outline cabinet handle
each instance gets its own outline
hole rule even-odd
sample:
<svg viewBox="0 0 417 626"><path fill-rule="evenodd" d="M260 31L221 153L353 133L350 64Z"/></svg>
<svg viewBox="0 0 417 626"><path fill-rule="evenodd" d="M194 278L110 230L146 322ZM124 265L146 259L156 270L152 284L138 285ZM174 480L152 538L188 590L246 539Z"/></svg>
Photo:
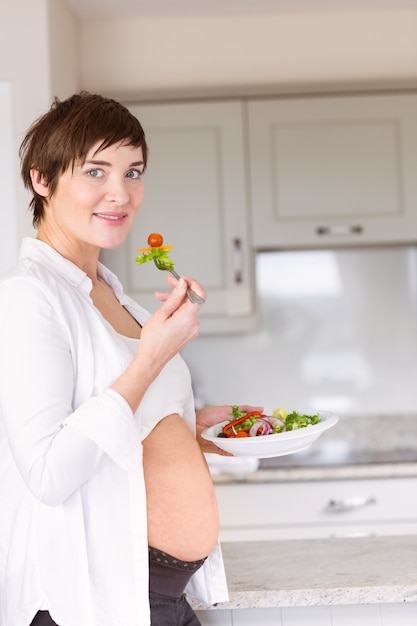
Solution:
<svg viewBox="0 0 417 626"><path fill-rule="evenodd" d="M353 234L359 235L363 233L363 227L360 225L333 225L329 226L318 226L316 229L316 234L321 236L326 235L345 236Z"/></svg>
<svg viewBox="0 0 417 626"><path fill-rule="evenodd" d="M330 499L324 510L330 513L342 513L351 511L367 507L367 506L376 504L377 500L374 496L355 496L336 499L338 498Z"/></svg>
<svg viewBox="0 0 417 626"><path fill-rule="evenodd" d="M235 284L241 284L243 280L242 269L242 243L240 238L233 238L233 257L234 279Z"/></svg>

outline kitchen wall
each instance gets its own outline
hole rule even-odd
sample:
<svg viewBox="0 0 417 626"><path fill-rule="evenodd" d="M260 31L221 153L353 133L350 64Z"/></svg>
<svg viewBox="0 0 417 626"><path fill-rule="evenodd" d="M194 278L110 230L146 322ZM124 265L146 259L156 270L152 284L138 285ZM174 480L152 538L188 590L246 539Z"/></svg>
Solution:
<svg viewBox="0 0 417 626"><path fill-rule="evenodd" d="M14 179L14 160L13 155L14 145L14 141L12 129L13 125L12 104L12 92L10 83L0 82L0 135L1 139L0 146L0 188L2 191L2 200L5 209L2 221L2 225L0 237L0 266L4 271L8 270L12 266L17 255L18 241L17 228L17 216Z"/></svg>
<svg viewBox="0 0 417 626"><path fill-rule="evenodd" d="M81 29L82 81L91 88L144 97L172 94L182 98L187 93L212 95L216 93L301 90L362 83L367 88L379 82L415 81L417 74L417 7L397 9L368 10L364 9L303 11L200 18L141 19L97 20L84 22Z"/></svg>
<svg viewBox="0 0 417 626"><path fill-rule="evenodd" d="M11 109L3 121L11 130L11 139L1 153L1 166L4 170L3 159L10 161L8 165L14 175L8 186L10 196L14 197L13 210L17 213L13 225L8 221L5 228L0 229L0 247L10 249L12 239L16 250L22 236L34 234L27 209L29 198L20 180L18 156L18 148L27 128L49 105L53 95L66 96L79 88L78 45L79 39L77 22L62 0L1 0L0 9L0 81L7 85L10 92ZM3 198L1 211L9 211L11 206L6 206ZM7 267L0 265L0 275Z"/></svg>

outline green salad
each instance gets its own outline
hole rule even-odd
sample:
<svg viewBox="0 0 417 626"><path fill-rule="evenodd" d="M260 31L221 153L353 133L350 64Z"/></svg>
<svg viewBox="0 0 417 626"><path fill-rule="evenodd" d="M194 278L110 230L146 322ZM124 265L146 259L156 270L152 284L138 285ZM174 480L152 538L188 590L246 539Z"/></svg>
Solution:
<svg viewBox="0 0 417 626"><path fill-rule="evenodd" d="M247 437L262 436L295 430L319 423L320 419L319 414L310 415L302 414L296 411L289 412L283 408L273 410L271 415L267 415L256 411L249 412L245 411L239 411L238 406L234 405L230 408L232 417L217 436L230 438L237 437Z"/></svg>

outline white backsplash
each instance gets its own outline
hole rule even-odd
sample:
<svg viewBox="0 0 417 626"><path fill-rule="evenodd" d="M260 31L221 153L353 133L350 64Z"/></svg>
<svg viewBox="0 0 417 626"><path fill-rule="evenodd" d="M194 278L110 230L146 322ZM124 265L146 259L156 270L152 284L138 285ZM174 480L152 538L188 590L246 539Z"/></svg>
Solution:
<svg viewBox="0 0 417 626"><path fill-rule="evenodd" d="M256 265L260 322L258 331L244 335L199 337L184 350L183 354L191 369L198 403L223 404L247 403L264 405L267 410L282 406L292 410L331 410L342 416L417 414L417 248L405 246L330 250L272 252L258 254Z"/></svg>

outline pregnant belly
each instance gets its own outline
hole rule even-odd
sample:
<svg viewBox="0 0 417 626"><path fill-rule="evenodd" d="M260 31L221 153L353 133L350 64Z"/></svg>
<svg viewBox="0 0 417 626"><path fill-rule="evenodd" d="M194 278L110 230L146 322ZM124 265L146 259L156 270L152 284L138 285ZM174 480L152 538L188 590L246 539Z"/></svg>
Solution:
<svg viewBox="0 0 417 626"><path fill-rule="evenodd" d="M186 561L196 560L208 555L216 544L219 530L218 511L212 479L205 459L190 429L179 415L170 415L160 421L143 443L144 472L147 498L148 544Z"/></svg>

